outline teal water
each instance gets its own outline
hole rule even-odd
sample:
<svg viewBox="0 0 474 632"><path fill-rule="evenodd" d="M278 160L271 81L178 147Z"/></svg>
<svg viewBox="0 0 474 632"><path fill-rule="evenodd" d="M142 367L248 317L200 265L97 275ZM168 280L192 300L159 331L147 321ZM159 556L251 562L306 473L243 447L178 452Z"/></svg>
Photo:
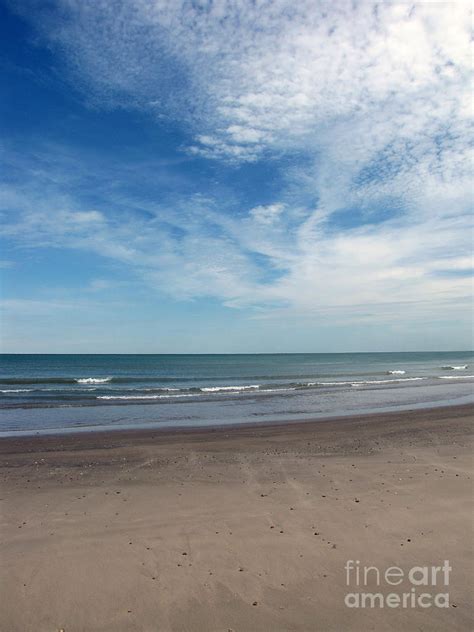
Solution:
<svg viewBox="0 0 474 632"><path fill-rule="evenodd" d="M452 352L312 354L194 355L0 355L0 433L51 431L108 427L216 425L226 423L245 423L346 414L361 411L389 410L397 408L471 401L474 384L474 355L472 351Z"/></svg>

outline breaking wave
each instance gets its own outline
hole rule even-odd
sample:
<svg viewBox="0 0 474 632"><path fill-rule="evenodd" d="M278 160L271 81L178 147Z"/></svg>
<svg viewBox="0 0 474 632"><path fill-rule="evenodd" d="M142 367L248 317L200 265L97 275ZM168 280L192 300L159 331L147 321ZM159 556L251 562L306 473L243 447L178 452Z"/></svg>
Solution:
<svg viewBox="0 0 474 632"><path fill-rule="evenodd" d="M355 387L367 385L389 384L393 384L401 382L407 382L418 381L428 379L423 377L411 377L411 378L353 381L315 382L275 384L230 385L222 386L181 389L164 388L160 389L144 389L144 391L155 391L155 394L140 394L98 395L96 399L105 400L153 400L174 398L191 397L206 395L235 395L249 393L275 393L289 391L293 391L326 387L339 387L344 386Z"/></svg>
<svg viewBox="0 0 474 632"><path fill-rule="evenodd" d="M452 375L454 376L439 376L439 379L447 379L451 380L460 379L473 379L474 377L474 375L462 375L456 376Z"/></svg>
<svg viewBox="0 0 474 632"><path fill-rule="evenodd" d="M198 390L205 392L214 392L237 391L256 390L260 389L262 385L255 385L233 386L225 386L207 387L203 387Z"/></svg>
<svg viewBox="0 0 474 632"><path fill-rule="evenodd" d="M173 397L174 398L192 397L195 395L193 393L189 393L185 394L181 393L182 394L168 395L111 395L107 395L97 396L97 399L106 400L153 400Z"/></svg>
<svg viewBox="0 0 474 632"><path fill-rule="evenodd" d="M102 378L84 378L62 377L49 377L45 378L39 377L14 377L10 378L0 378L0 383L3 385L58 385L77 384L100 384L115 381L115 378L110 377Z"/></svg>

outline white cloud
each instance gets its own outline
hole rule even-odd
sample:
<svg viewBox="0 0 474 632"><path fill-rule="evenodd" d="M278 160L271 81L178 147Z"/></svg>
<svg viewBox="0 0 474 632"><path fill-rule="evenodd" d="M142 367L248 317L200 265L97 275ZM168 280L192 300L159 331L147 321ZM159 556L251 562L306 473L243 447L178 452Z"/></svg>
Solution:
<svg viewBox="0 0 474 632"><path fill-rule="evenodd" d="M172 213L157 204L149 206L154 218L148 221L75 206L57 193L38 207L24 200L22 221L5 229L25 240L25 224L32 243L88 249L134 267L147 282L177 297L214 296L231 306L257 306L266 310L284 305L288 313L348 316L402 318L404 311L417 318L454 316L456 305L465 305L472 286L464 275L442 275L442 271L464 271L471 248L471 193L470 7L468 3L360 3L269 0L208 3L137 0L99 3L86 0L59 1L57 13L32 14L46 37L64 53L77 87L94 106L137 108L181 121L191 133L188 153L238 164L287 154L305 157L288 171L285 200L243 211L238 220L217 205L192 199ZM389 202L399 206L392 219L330 230L336 211ZM313 207L302 209L291 203L291 192L300 188L318 200ZM165 222L183 231L179 238L166 229Z"/></svg>
<svg viewBox="0 0 474 632"><path fill-rule="evenodd" d="M48 247L77 249L89 251L127 267L148 286L179 299L214 297L231 307L252 307L269 316L286 308L288 317L292 314L351 321L383 318L396 322L407 317L411 319L461 317L459 311L467 310L472 281L464 273L471 268L471 234L466 228L471 218L438 212L420 222L411 214L379 224L369 224L340 231L328 231L325 224L331 216L318 221L279 204L255 207L242 219L232 217L215 208L215 203L197 198L183 200L183 206L169 210L157 204L140 202L140 210L147 210L147 218L137 219L134 199L127 200L128 214L80 210L74 201L59 195L40 202L37 190L33 188L21 193L15 190L16 202L11 219L4 222L3 233L28 248ZM98 289L106 286L107 280L99 280ZM2 197L13 201L5 188Z"/></svg>
<svg viewBox="0 0 474 632"><path fill-rule="evenodd" d="M264 224L271 224L278 220L282 213L284 209L284 205L280 203L264 206L258 206L251 209L249 213L250 217L255 220L259 223Z"/></svg>
<svg viewBox="0 0 474 632"><path fill-rule="evenodd" d="M274 0L190 3L173 0L138 0L97 3L90 0L58 1L56 12L28 13L50 41L65 55L77 87L96 105L135 107L184 122L195 135L187 150L192 154L237 162L257 160L265 152L299 151L314 157L313 186L317 187L327 212L351 193L354 180L364 167L383 158L392 176L382 185L393 192L419 194L420 180L428 174L447 185L467 171L464 155L469 145L469 127L472 116L471 93L470 3L363 3ZM373 188L365 187L358 193L365 196L373 194Z"/></svg>

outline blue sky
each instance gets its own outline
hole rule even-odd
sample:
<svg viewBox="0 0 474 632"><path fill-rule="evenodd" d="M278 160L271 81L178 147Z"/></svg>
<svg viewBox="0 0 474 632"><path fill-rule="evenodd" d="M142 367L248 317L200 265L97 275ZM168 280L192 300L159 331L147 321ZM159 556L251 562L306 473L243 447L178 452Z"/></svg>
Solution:
<svg viewBox="0 0 474 632"><path fill-rule="evenodd" d="M8 352L240 352L439 350L472 348L472 103L470 95L470 9L468 3L324 3L286 0L154 1L27 0L23 2L0 2L1 58L4 92L0 107L2 179L1 185L1 253L2 350Z"/></svg>

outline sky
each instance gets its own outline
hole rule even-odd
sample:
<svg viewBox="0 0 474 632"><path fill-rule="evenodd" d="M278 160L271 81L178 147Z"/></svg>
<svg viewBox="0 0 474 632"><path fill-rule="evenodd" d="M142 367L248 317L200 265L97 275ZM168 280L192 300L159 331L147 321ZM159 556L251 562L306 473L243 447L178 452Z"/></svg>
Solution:
<svg viewBox="0 0 474 632"><path fill-rule="evenodd" d="M206 353L388 351L472 349L472 188L471 7L469 2L332 2L277 0L0 0L0 68L3 88L0 102L1 196L0 258L2 351L24 353Z"/></svg>

